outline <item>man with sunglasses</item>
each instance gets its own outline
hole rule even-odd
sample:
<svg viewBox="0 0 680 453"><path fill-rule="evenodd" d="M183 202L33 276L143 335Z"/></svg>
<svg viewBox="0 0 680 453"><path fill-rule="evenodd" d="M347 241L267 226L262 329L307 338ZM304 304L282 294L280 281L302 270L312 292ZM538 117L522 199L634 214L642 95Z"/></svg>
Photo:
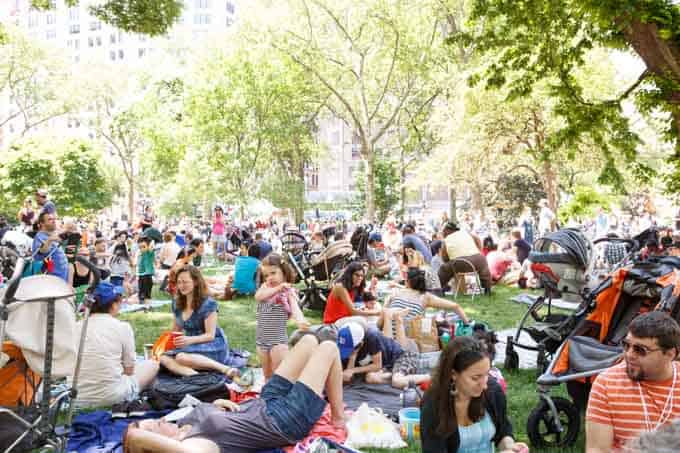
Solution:
<svg viewBox="0 0 680 453"><path fill-rule="evenodd" d="M35 198L36 202L40 209L39 214L45 213L52 214L56 215L56 209L55 205L52 201L48 199L48 192L44 189L38 189L35 194Z"/></svg>
<svg viewBox="0 0 680 453"><path fill-rule="evenodd" d="M586 453L598 453L616 451L645 432L653 432L680 418L680 365L676 360L680 351L680 325L666 313L654 311L639 316L631 322L627 336L622 342L624 360L608 369L597 377L591 389L586 418Z"/></svg>

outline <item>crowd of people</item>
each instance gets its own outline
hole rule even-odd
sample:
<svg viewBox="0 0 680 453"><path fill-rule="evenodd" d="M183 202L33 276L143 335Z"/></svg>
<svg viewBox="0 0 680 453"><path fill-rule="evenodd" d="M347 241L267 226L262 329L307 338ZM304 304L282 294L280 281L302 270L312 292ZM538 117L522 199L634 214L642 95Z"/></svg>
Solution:
<svg viewBox="0 0 680 453"><path fill-rule="evenodd" d="M286 259L279 235L291 227L272 220L236 225L218 205L210 222L193 224L184 216L163 226L148 207L136 225L125 229L114 223L86 228L68 218L61 221L45 191L37 191L35 199L40 209L33 210L28 199L18 216L20 230L33 236L29 247L33 272L55 275L75 287L92 285L93 272L73 259L78 255L90 258L102 278L94 290L78 393L79 406L99 407L139 401L140 392L149 387L161 369L177 376L191 376L207 370L234 378L240 371L229 365L228 333L220 327L217 300L250 294L256 300L256 351L266 382L259 397L239 405L225 399L201 405L175 425L162 421L145 421L131 425L124 438L127 451L245 452L293 444L307 435L329 404L333 426L344 427L343 383L387 384L402 389L412 385L428 384L421 411L422 450L427 453L481 451L528 452L527 445L514 439L505 392L510 392L499 370L493 367L494 343L481 331L445 343L435 372L423 374L419 368L419 348L409 323L424 316L428 308L449 312L464 324L471 322L463 307L443 296L459 286L458 276L471 271L479 277L480 291L490 293L495 284L527 284L526 266L533 240L554 228L555 217L542 211L536 230L528 212L507 235L491 234L480 236L464 222L443 221L428 238L415 224L397 222L393 217L368 234L366 257L348 264L331 287L323 314L323 323L334 331L334 341L318 341L299 305L294 271ZM661 430L680 418L680 387L677 358L680 351L680 328L674 319L660 312L651 312L635 318L623 343L623 361L600 375L593 384L587 411L586 449L590 453L603 452L645 442L649 432ZM171 296L173 346L164 351L158 360L137 360L133 326L116 318L126 303L149 304L155 284ZM351 223L335 222L331 239L320 222L296 226L295 231L309 232L312 247L346 239L354 234ZM211 251L217 260L232 261L235 271L223 279L203 276L204 255ZM287 323L292 319L303 334L290 350ZM378 279L385 279L390 290L385 300L379 300Z"/></svg>

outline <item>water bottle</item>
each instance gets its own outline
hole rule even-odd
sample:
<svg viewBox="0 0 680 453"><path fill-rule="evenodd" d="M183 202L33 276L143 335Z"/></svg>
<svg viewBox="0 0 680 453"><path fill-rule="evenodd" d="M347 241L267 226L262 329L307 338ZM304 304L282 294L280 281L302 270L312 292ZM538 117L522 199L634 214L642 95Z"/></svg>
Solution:
<svg viewBox="0 0 680 453"><path fill-rule="evenodd" d="M441 335L440 340L442 345L442 349L445 349L447 346L451 338L450 332L446 331Z"/></svg>
<svg viewBox="0 0 680 453"><path fill-rule="evenodd" d="M422 395L416 387L415 382L411 381L406 389L400 394L400 398L403 408L412 407L419 407L422 399Z"/></svg>

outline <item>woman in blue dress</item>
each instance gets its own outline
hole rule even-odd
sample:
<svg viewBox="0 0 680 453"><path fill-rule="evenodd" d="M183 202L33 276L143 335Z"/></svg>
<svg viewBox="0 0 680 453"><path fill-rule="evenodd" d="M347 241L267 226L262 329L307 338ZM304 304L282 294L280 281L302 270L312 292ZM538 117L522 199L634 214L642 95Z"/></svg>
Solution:
<svg viewBox="0 0 680 453"><path fill-rule="evenodd" d="M228 345L223 331L218 325L218 307L216 302L208 296L207 286L199 270L190 264L179 269L176 275L177 293L172 305L174 317L173 331L175 336L174 341L175 349L166 352L161 358L160 363L172 373L182 376L188 376L196 374L202 370L218 371L231 377L239 371L224 365L228 355Z"/></svg>

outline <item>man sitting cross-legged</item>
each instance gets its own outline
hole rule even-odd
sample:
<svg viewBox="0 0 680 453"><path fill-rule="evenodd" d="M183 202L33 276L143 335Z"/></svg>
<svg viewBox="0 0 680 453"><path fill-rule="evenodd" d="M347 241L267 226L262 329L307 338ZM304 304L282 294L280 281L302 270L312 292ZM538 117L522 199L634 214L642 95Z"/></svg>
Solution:
<svg viewBox="0 0 680 453"><path fill-rule="evenodd" d="M335 426L344 426L342 386L342 370L337 346L332 342L319 343L313 335L305 335L286 356L272 378L263 388L260 398L247 401L239 405L227 400L218 400L211 404L202 404L176 425L160 420L146 420L130 426L124 438L125 449L131 453L153 452L174 453L208 453L219 452L242 453L279 448L293 444L306 437L325 409L326 402L322 397L324 389L330 405L332 421Z"/></svg>

